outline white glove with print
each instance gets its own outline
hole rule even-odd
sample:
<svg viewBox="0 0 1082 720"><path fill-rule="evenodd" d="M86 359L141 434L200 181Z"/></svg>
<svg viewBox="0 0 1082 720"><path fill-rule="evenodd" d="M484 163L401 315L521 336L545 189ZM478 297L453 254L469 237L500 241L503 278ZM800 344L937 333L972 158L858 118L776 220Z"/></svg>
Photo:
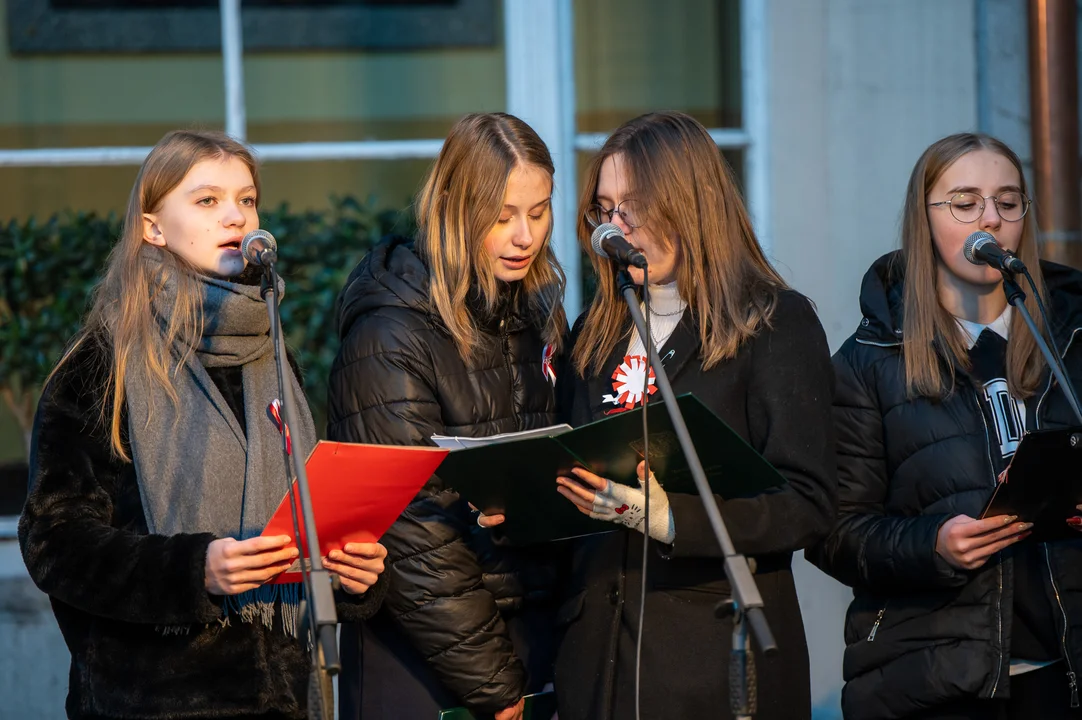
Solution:
<svg viewBox="0 0 1082 720"><path fill-rule="evenodd" d="M593 518L614 522L644 533L646 498L644 476L645 464L640 462L637 469L640 488L635 488L620 484L599 476L582 468L574 468L572 477L557 477L558 491L576 505L579 510ZM649 479L649 537L670 545L676 536L673 516L666 494L651 471Z"/></svg>

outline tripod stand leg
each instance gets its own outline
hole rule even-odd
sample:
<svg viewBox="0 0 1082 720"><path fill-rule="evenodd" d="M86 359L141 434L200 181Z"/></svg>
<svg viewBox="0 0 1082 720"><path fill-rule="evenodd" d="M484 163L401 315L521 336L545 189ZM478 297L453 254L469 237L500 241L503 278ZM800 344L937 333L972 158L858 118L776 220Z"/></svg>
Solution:
<svg viewBox="0 0 1082 720"><path fill-rule="evenodd" d="M757 680L754 655L748 645L748 635L743 612L736 611L733 616L732 647L729 672L729 688L731 713L736 720L751 720L757 709Z"/></svg>
<svg viewBox="0 0 1082 720"><path fill-rule="evenodd" d="M312 652L317 653L317 661L313 663L310 673L308 692L308 714L309 720L334 720L334 695L332 678L323 668L323 652L318 643Z"/></svg>

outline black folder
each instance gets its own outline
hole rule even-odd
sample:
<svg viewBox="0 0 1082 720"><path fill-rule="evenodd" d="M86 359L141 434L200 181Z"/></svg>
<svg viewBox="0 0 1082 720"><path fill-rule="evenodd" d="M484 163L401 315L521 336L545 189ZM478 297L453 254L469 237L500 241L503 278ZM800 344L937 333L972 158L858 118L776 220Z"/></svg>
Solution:
<svg viewBox="0 0 1082 720"><path fill-rule="evenodd" d="M614 523L591 519L557 492L556 477L579 465L614 481L638 488L636 468L642 457L642 408L637 408L570 430L565 426L552 429L552 433L523 439L509 438L492 444L452 451L435 472L444 484L487 514L503 514L507 517L500 531L512 544L523 545L616 530ZM692 394L679 395L677 401L713 492L723 498L752 496L784 484L784 478L768 462ZM663 401L648 402L651 468L667 492L695 494L696 488Z"/></svg>
<svg viewBox="0 0 1082 720"><path fill-rule="evenodd" d="M1035 523L1027 542L1044 542L1082 538L1082 533L1069 527L1065 521L1069 517L1082 514L1075 506L1082 504L1082 427L1035 431L1025 434L1008 466L1007 480L996 487L981 516L983 518L1005 515L1018 515L1019 521Z"/></svg>

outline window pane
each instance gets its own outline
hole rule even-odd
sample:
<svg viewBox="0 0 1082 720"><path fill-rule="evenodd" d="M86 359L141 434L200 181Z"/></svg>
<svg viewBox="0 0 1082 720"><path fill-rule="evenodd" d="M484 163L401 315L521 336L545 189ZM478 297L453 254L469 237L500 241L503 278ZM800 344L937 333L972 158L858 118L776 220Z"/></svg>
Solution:
<svg viewBox="0 0 1082 720"><path fill-rule="evenodd" d="M468 113L505 110L505 64L502 46L487 48L455 49L418 52L317 54L313 53L268 54L247 56L245 60L249 139L254 142L338 141L443 138L457 118Z"/></svg>
<svg viewBox="0 0 1082 720"><path fill-rule="evenodd" d="M722 154L724 158L733 172L737 185L741 193L746 193L745 186L745 166L744 168L745 153L744 149L734 148L732 149L722 149ZM743 200L747 203L746 195Z"/></svg>
<svg viewBox="0 0 1082 720"><path fill-rule="evenodd" d="M110 212L123 213L138 170L136 165L96 167L0 167L0 186L5 189L0 195L0 225L12 220L22 222L29 218L45 219L52 215L66 210L96 212L103 215Z"/></svg>
<svg viewBox="0 0 1082 720"><path fill-rule="evenodd" d="M267 163L262 166L263 199L260 204L264 208L274 208L285 201L292 209L300 210L328 208L331 196L351 196L371 206L400 210L410 206L433 159L414 160L281 162Z"/></svg>
<svg viewBox="0 0 1082 720"><path fill-rule="evenodd" d="M264 193L260 203L266 210L286 201L293 210L322 209L329 207L331 196L350 196L380 208L403 209L411 203L431 160L397 160L393 161L344 161L267 163L261 167ZM6 189L0 196L0 224L34 217L42 219L65 209L123 214L137 171L135 166L99 167L0 168L0 186Z"/></svg>
<svg viewBox="0 0 1082 720"><path fill-rule="evenodd" d="M577 105L577 128L579 132L605 132L629 119L652 110L679 110L690 114L709 128L734 128L742 125L739 0L681 0L677 2L657 2L653 0L575 0L575 74Z"/></svg>
<svg viewBox="0 0 1082 720"><path fill-rule="evenodd" d="M224 124L224 98L221 56L217 53L157 55L12 55L8 43L0 40L0 149L16 149L154 145L167 131L180 127L222 128ZM46 216L65 209L106 212L123 210L136 172L136 166L41 168L0 168L0 221ZM8 2L0 0L0 37L7 39Z"/></svg>
<svg viewBox="0 0 1082 720"><path fill-rule="evenodd" d="M442 138L457 119L468 112L505 109L505 79L502 33L490 45L401 51L278 51L247 54L244 59L249 142L276 143ZM13 102L0 101L0 149L154 145L167 131L180 127L223 129L225 104L222 61L219 53L149 54L14 55L0 42L0 86ZM64 209L106 212L122 210L136 172L133 166L97 168L0 168L0 183L9 191L0 197L0 220L48 215ZM368 164L351 162L289 163L267 168L266 201L287 197L295 207L323 207L330 195L376 196L397 208L413 195L428 160ZM0 37L6 37L6 2L0 0ZM501 3L492 1L495 27L502 27ZM218 25L206 27L206 33L219 33Z"/></svg>
<svg viewBox="0 0 1082 720"><path fill-rule="evenodd" d="M224 92L220 55L156 56L75 55L63 56L12 56L0 42L0 84L5 98L0 103L0 149L65 147L153 145L168 130L192 125L224 126ZM0 32L4 15L0 1Z"/></svg>

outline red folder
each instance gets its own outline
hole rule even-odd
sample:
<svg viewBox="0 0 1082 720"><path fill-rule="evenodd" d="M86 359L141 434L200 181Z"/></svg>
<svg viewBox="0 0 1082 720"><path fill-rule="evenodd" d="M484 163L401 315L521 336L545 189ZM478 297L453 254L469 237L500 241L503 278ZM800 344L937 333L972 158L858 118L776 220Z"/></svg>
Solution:
<svg viewBox="0 0 1082 720"><path fill-rule="evenodd" d="M418 446L389 446L319 441L306 462L308 482L322 557L350 542L375 542L384 534L432 475L449 451L441 448ZM287 493L262 533L263 536L287 535L293 538L294 530ZM275 583L302 582L301 568L299 559L293 566L270 582ZM294 495L297 499L297 517L301 519L301 511L294 481ZM302 526L301 537L306 549L307 540ZM296 547L296 538L289 546Z"/></svg>

